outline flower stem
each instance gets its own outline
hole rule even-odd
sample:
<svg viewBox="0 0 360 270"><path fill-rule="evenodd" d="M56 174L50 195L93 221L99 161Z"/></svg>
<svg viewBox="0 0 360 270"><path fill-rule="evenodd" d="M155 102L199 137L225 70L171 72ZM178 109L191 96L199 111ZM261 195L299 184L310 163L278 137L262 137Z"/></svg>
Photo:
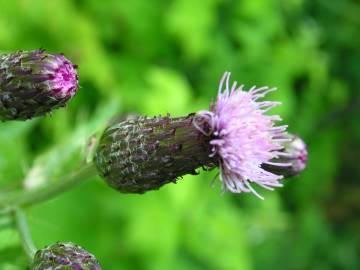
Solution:
<svg viewBox="0 0 360 270"><path fill-rule="evenodd" d="M16 226L17 229L20 235L22 241L22 245L25 252L31 261L33 259L37 249L34 244L32 240L28 225L25 214L23 212L20 208L14 208L13 211L13 215Z"/></svg>
<svg viewBox="0 0 360 270"><path fill-rule="evenodd" d="M12 227L13 223L11 217L10 218L8 214L7 214L3 216L1 216L2 214L0 211L0 230L5 229L11 227Z"/></svg>
<svg viewBox="0 0 360 270"><path fill-rule="evenodd" d="M89 163L80 168L79 170L72 173L53 183L45 185L46 186L33 190L10 193L0 197L0 208L13 207L25 207L43 202L55 197L60 194L74 187L87 180L92 176L96 175L96 169L93 163Z"/></svg>

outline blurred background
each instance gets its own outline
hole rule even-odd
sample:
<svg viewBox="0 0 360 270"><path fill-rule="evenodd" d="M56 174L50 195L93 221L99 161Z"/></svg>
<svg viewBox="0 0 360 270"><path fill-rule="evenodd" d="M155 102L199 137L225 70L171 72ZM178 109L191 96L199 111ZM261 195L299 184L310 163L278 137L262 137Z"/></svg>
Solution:
<svg viewBox="0 0 360 270"><path fill-rule="evenodd" d="M207 108L217 92L218 82L224 71L232 71L232 77L249 88L253 85L277 86L279 90L268 97L283 102L283 106L272 111L280 114L289 125L289 131L300 135L309 145L309 159L307 168L300 176L285 181L285 187L274 192L257 189L266 197L264 202L249 194L221 194L219 181L213 189L210 184L217 171L203 172L198 176L187 176L176 184L169 184L158 191L140 195L123 195L111 189L98 177L48 202L26 210L35 243L40 248L57 241L74 241L95 254L105 270L134 269L195 269L360 269L360 169L360 75L360 6L357 0L152 0L111 0L107 1L91 0L0 0L0 52L43 48L52 52L62 52L79 67L81 89L67 108L55 111L51 116L24 122L0 122L0 195L23 187L30 188L61 180L61 176L73 170L83 157L86 140L92 133L102 129L111 116L127 112L137 112L151 116L160 114L183 115ZM0 270L24 270L28 262L22 252L18 234L12 229L0 223Z"/></svg>

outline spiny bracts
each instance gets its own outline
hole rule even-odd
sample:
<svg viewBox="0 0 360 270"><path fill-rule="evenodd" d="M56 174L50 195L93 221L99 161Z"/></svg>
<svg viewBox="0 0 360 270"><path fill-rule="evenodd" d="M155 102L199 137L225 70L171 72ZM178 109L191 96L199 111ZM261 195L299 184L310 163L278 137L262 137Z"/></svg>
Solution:
<svg viewBox="0 0 360 270"><path fill-rule="evenodd" d="M171 182L175 182L180 177L186 174L195 174L198 167L210 168L215 166L215 159L209 157L211 150L209 139L198 131L193 125L193 114L186 117L171 118L170 116L149 118L145 117L139 117L138 119L125 121L112 125L106 129L99 143L98 149L95 158L95 163L101 176L105 178L108 184L121 192L128 193L143 193L149 190L159 189L162 185Z"/></svg>

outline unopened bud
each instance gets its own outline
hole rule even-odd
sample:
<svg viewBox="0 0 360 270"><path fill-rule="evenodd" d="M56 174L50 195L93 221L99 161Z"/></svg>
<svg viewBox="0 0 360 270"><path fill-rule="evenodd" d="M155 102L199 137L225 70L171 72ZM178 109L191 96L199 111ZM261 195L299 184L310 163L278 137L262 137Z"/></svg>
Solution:
<svg viewBox="0 0 360 270"><path fill-rule="evenodd" d="M267 164L263 164L263 168L276 174L282 175L286 178L298 175L305 169L308 155L307 151L307 147L304 141L299 137L292 134L288 134L283 136L289 140L283 143L284 148L281 150L282 154L278 158L271 160L275 163L284 164L286 165L278 166Z"/></svg>
<svg viewBox="0 0 360 270"><path fill-rule="evenodd" d="M121 192L128 193L143 193L149 190L159 189L162 185L171 182L175 182L180 177L186 174L196 174L196 169L202 166L208 168L214 167L216 160L210 157L211 151L211 146L209 143L209 138L200 133L193 125L193 114L186 117L172 118L170 116L150 118L139 118L135 120L130 120L118 123L111 126L106 129L100 141L95 159L95 163L101 176L105 178L108 184Z"/></svg>
<svg viewBox="0 0 360 270"><path fill-rule="evenodd" d="M46 52L42 50L36 50L32 51L19 51L15 53L0 55L0 120L25 120L34 117L44 115L54 109L65 106L66 102L73 97L77 90L78 86L78 78L76 70L76 65L74 65L61 54L54 54Z"/></svg>
<svg viewBox="0 0 360 270"><path fill-rule="evenodd" d="M52 245L38 251L35 255L33 262L28 270L102 270L96 259L94 255L91 254L81 247L75 244L71 243L57 243Z"/></svg>

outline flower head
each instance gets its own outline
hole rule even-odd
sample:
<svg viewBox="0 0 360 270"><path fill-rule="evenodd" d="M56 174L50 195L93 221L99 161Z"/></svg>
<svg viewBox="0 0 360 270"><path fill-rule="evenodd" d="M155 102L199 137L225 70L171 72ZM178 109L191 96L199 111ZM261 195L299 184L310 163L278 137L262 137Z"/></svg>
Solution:
<svg viewBox="0 0 360 270"><path fill-rule="evenodd" d="M19 51L15 53L0 55L0 120L25 120L37 116L43 115L51 111L56 108L65 106L66 102L74 96L78 87L78 78L76 70L77 66L73 64L61 54L54 54L46 52L42 50L36 50L32 51Z"/></svg>
<svg viewBox="0 0 360 270"><path fill-rule="evenodd" d="M248 91L244 91L243 85L237 86L237 81L230 85L230 72L225 72L220 82L218 96L216 102L212 104L209 111L201 111L197 113L194 122L195 127L205 135L211 137L212 152L211 156L217 156L219 161L220 175L223 185L223 189L236 193L245 192L251 192L260 198L262 198L251 185L254 183L271 191L274 187L282 187L280 180L284 177L281 175L277 175L262 168L261 164L268 164L276 166L289 166L289 163L277 162L273 162L272 160L282 155L283 142L290 140L284 136L287 125L277 126L274 124L282 119L277 115L270 115L264 114L270 109L280 104L279 102L267 101L258 101L268 93L276 90L276 88L263 87L259 88L253 87Z"/></svg>
<svg viewBox="0 0 360 270"><path fill-rule="evenodd" d="M111 187L125 193L142 193L159 188L168 183L175 182L187 174L198 174L197 169L201 167L207 170L220 166L220 178L223 183L223 189L238 193L243 192L251 192L262 198L251 185L255 183L267 189L282 186L280 180L285 177L299 173L304 167L300 161L305 162L306 156L303 151L300 156L295 144L285 131L288 126L275 126L276 121L281 120L279 116L265 114L271 108L281 103L258 100L276 89L265 87L258 88L254 87L247 91L243 91L243 86L237 87L236 82L230 86L230 73L226 72L220 83L218 96L216 101L211 107L209 111L202 111L182 117L159 116L155 117L137 117L123 121L111 123L105 130L99 141L94 161L99 173Z"/></svg>
<svg viewBox="0 0 360 270"><path fill-rule="evenodd" d="M38 251L35 255L34 259L29 269L32 270L66 270L64 269L73 270L102 270L96 259L94 255L91 254L81 247L73 243L56 243Z"/></svg>

